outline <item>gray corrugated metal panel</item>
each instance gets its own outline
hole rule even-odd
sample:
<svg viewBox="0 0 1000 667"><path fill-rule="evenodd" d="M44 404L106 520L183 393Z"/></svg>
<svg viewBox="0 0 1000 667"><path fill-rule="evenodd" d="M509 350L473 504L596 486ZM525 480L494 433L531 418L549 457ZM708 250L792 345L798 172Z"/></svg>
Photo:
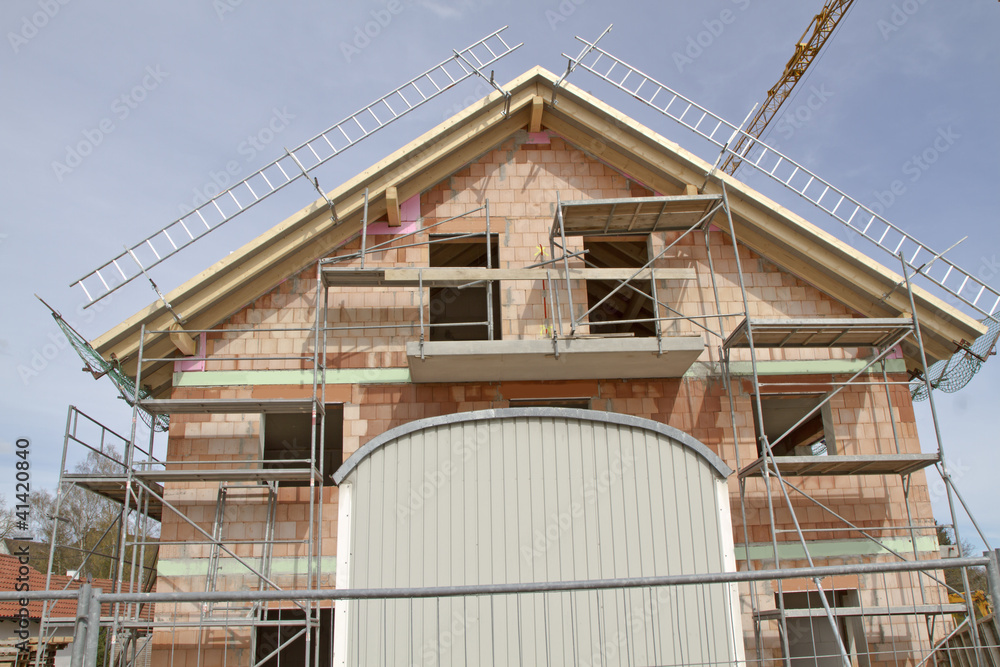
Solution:
<svg viewBox="0 0 1000 667"><path fill-rule="evenodd" d="M717 469L696 450L657 431L607 420L578 419L568 410L529 415L530 410L513 410L487 424L484 420L453 420L404 433L390 446L375 448L354 467L349 587L406 586L551 580L723 570L722 535L717 504L722 483ZM613 649L603 663L661 664L673 653L681 660L730 659L732 627L726 586L686 586L668 591L605 591L586 593L556 593L476 599L350 602L349 661L396 662L431 655L442 664L576 663L590 657L594 638Z"/></svg>
<svg viewBox="0 0 1000 667"><path fill-rule="evenodd" d="M393 428L373 438L348 458L333 476L334 482L339 485L365 457L388 442L412 432L441 425L469 421L486 421L521 416L555 417L624 425L658 432L693 450L712 465L721 477L728 477L733 471L722 459L694 437L669 425L642 418L616 413L581 409L532 407L528 408L502 408L459 413L419 420Z"/></svg>

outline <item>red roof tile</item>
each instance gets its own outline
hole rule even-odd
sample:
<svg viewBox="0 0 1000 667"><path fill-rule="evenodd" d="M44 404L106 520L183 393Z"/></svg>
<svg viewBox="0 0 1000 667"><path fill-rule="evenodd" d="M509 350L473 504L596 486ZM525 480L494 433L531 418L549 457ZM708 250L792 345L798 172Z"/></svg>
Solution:
<svg viewBox="0 0 1000 667"><path fill-rule="evenodd" d="M0 591L15 591L18 584L23 582L18 580L21 564L17 556L0 554ZM49 591L61 591L65 589L76 590L85 582L65 575L52 575ZM46 591L46 575L27 564L28 571L27 582L29 591ZM52 611L52 617L76 617L76 600L58 600ZM21 606L16 600L0 600L0 618L13 618L17 616ZM27 605L29 617L35 620L41 619L43 601L33 600ZM98 579L91 581L92 586L100 588L105 592L113 592L115 583L107 579ZM152 619L152 605L144 605L142 617ZM111 614L110 604L104 604L102 610L102 616ZM123 592L129 592L129 582L123 582Z"/></svg>

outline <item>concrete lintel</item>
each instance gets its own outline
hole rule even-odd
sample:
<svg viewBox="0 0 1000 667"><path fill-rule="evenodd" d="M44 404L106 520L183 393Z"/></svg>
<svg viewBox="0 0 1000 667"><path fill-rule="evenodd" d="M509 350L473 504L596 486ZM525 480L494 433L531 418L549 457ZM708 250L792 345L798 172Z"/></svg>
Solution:
<svg viewBox="0 0 1000 667"><path fill-rule="evenodd" d="M558 340L558 358L553 342L548 340L474 341L436 341L423 343L423 359L419 343L407 342L407 354L413 382L460 382L534 380L560 380L682 377L704 350L704 339L699 336L677 336L662 339L662 355L656 338L603 338Z"/></svg>
<svg viewBox="0 0 1000 667"><path fill-rule="evenodd" d="M256 370L252 371L184 371L174 373L173 387L258 386L284 385L307 386L312 384L312 371L296 370ZM808 361L763 361L758 364L758 374L767 375L852 374L862 369L864 361L842 360L812 360ZM328 369L326 377L327 384L406 384L412 382L409 368L379 368L375 369ZM714 377L720 375L716 365L697 362L685 373L683 377ZM892 373L906 372L903 359L887 360L887 372ZM751 373L749 362L733 362L732 374L737 376ZM551 351L551 341L544 342Z"/></svg>

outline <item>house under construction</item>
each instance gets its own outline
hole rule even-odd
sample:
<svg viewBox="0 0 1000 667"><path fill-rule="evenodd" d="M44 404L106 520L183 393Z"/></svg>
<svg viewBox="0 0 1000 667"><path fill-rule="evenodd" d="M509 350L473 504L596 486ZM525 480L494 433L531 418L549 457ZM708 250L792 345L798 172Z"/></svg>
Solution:
<svg viewBox="0 0 1000 667"><path fill-rule="evenodd" d="M913 405L948 370L975 359L974 341L989 340L998 294L940 258L932 275L908 236L766 145L755 141L739 156L891 251L876 261L557 75L536 67L377 163L84 347L98 354L141 418L169 432L165 452L126 434L115 473L94 475L64 472L61 480L116 500L129 518L120 538L113 613L104 618L108 664L201 665L557 665L997 665L996 623L945 584L944 568L995 567L995 557L942 559L926 473L941 473L954 525L967 512L947 473L946 437L918 442ZM579 65L722 147L740 131L593 45ZM344 149L329 132L314 139L180 222L193 242L197 216L208 230L245 207ZM488 55L457 51L447 85L476 74L511 48L494 33ZM121 258L80 282L93 299L131 277ZM104 447L79 433L87 415L71 407L66 447ZM49 615L41 631L59 637L80 620ZM416 105L407 92L379 101L395 115Z"/></svg>

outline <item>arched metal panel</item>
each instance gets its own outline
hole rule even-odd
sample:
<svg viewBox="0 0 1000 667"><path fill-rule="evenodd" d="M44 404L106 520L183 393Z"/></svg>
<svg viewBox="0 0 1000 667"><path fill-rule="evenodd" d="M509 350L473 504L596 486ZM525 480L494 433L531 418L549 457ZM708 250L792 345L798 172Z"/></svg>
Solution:
<svg viewBox="0 0 1000 667"><path fill-rule="evenodd" d="M338 540L338 586L354 588L415 587L602 579L734 570L726 477L731 471L711 451L688 435L661 424L617 414L580 410L528 408L476 412L413 423L368 443L335 474L341 486ZM735 587L715 585L660 589L639 589L509 595L493 597L351 602L337 605L337 653L340 664L533 664L683 664L734 661L741 655L742 634L737 627Z"/></svg>
<svg viewBox="0 0 1000 667"><path fill-rule="evenodd" d="M453 414L414 421L392 429L370 440L350 457L333 475L335 483L340 484L360 462L375 450L404 435L420 430L448 424L517 417L549 417L577 419L582 421L626 425L660 433L695 451L714 467L722 477L728 477L733 471L711 450L692 436L669 425L638 417L617 413L575 409L534 407L530 408L509 408L484 410Z"/></svg>

